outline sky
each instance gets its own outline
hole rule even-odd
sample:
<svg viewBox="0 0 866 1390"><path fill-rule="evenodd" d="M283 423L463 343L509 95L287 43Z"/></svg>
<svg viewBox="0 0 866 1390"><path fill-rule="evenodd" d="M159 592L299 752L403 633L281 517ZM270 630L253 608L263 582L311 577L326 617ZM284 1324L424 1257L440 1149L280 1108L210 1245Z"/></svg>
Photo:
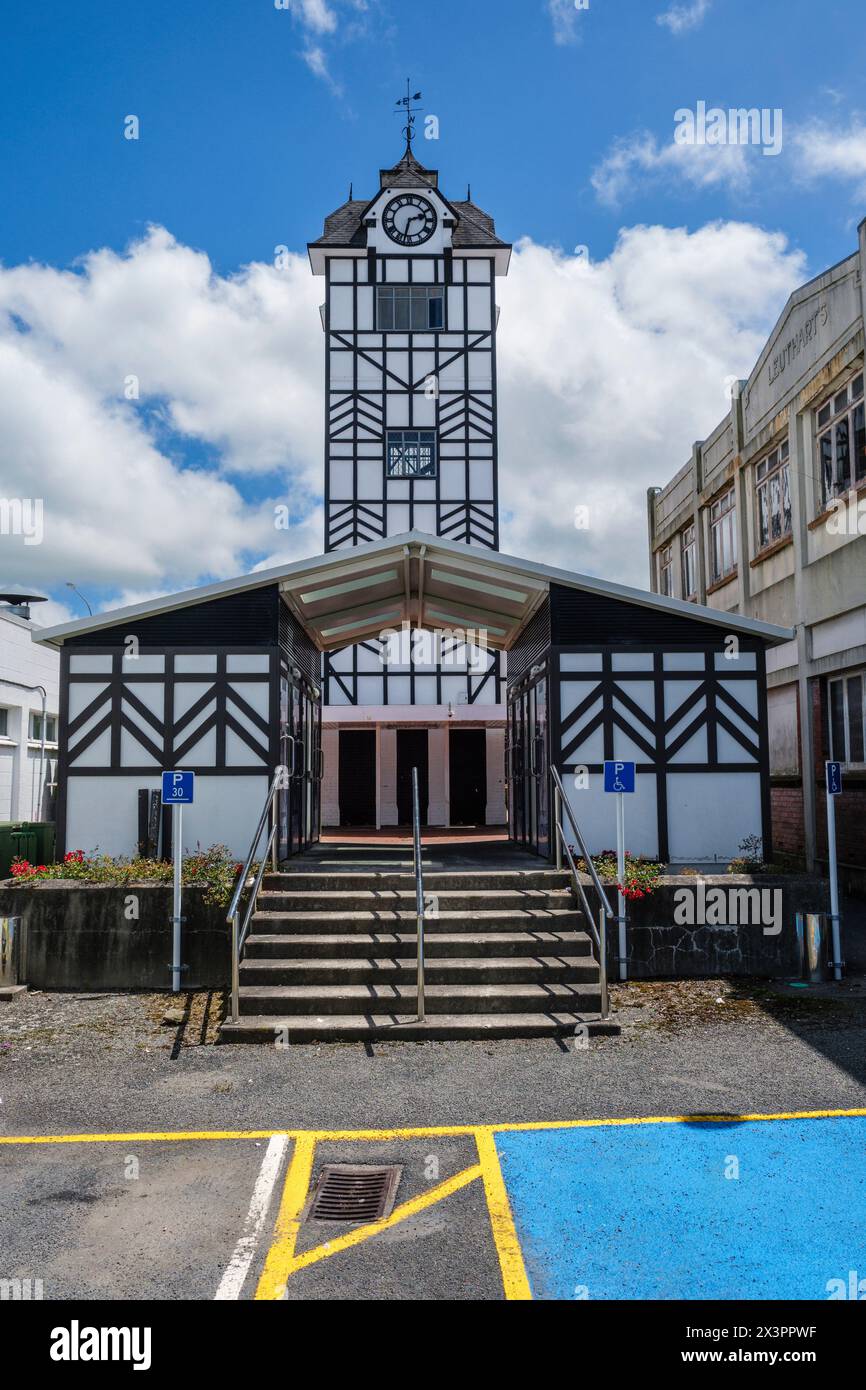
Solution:
<svg viewBox="0 0 866 1390"><path fill-rule="evenodd" d="M0 582L51 595L40 616L51 623L86 612L69 581L99 610L322 550L323 340L317 310L323 286L310 275L305 246L348 193L373 194L379 168L398 159L403 145L395 106L408 77L422 96L418 152L454 199L471 192L515 250L509 278L498 286L502 550L639 585L647 584L646 488L666 482L725 414L730 380L748 375L791 290L854 250L866 203L863 0L743 0L441 0L434 6L401 0L159 0L127 7L110 0L45 1L6 10L0 84L0 498L42 502L42 527L0 532ZM686 142L682 115L699 107L765 111L763 144ZM286 504L291 526L275 529L275 509ZM588 508L588 527L575 529L575 507Z"/></svg>

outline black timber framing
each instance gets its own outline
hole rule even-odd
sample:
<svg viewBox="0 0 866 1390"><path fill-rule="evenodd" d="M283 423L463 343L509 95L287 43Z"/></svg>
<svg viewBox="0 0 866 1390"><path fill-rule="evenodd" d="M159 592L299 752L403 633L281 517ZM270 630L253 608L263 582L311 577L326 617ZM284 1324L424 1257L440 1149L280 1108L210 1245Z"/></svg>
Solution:
<svg viewBox="0 0 866 1390"><path fill-rule="evenodd" d="M583 679L594 694L583 704L588 707L602 695L602 710L590 726L580 731L582 740L597 728L603 728L604 760L614 758L615 699L629 711L634 723L624 732L646 752L646 761L637 763L637 772L656 775L659 859L666 863L670 854L667 774L749 773L760 777L763 853L767 862L773 858L765 644L758 638L739 637L737 650L754 657L754 669L737 671L735 659L723 671L716 671L716 657L725 654L728 646L723 628L699 619L633 604L620 599L552 584L549 604L540 609L509 655L508 681L510 702L526 682L535 666L548 665L550 688L549 733L551 759L562 775L579 765L600 777L603 763L585 764L563 754L563 737L580 717L582 707L579 703L564 726L561 713L563 679L559 670L562 654L593 654L601 658L601 670L569 673L568 684ZM689 699L696 706L705 695L707 710L680 733L674 743L666 747L665 735L684 717L682 709L668 720L665 715L664 685L679 681L693 682L700 677L702 683ZM671 759L701 725L706 724L708 760L697 763L671 763ZM652 679L654 690L654 713L651 719L619 688L620 681ZM758 711L756 719L738 702L734 710L721 682L742 682L756 687ZM752 756L740 762L719 761L716 730L721 727ZM613 671L613 657L625 652L652 657L652 671ZM665 654L693 652L702 656L702 670L664 670ZM727 715L732 711L752 732L751 740Z"/></svg>
<svg viewBox="0 0 866 1390"><path fill-rule="evenodd" d="M468 329L469 288L482 289L485 284L468 281L468 260L463 259L463 282L448 279L444 256L417 254L337 258L352 269L352 281L332 281L329 257L326 278L325 327L326 347L325 380L325 546L328 551L388 535L387 506L407 505L410 529L416 529L415 506L436 507L436 535L499 549L495 267L494 258L482 258L489 269L490 329ZM463 328L395 331L358 328L358 288L370 289L375 323L377 285L388 283L413 284L414 262L420 258L434 263L435 280L418 283L442 285L445 290L463 289ZM391 395L407 396L409 409L408 420L401 428L418 428L413 415L414 398L431 374L438 381L442 369L463 358L463 386L436 392L437 473L434 480L390 479L386 477L387 398ZM443 498L441 488L442 445L451 438L464 444L464 497ZM490 495L472 496L470 443L488 442L492 481ZM358 458L373 459L376 450L381 459L382 496L364 496L359 487ZM352 329L333 329L331 322L331 287L352 288ZM333 386L330 353L336 348L352 355L352 383L344 388ZM352 496L334 498L331 477L332 463L352 461ZM490 387L469 386L470 352L490 354ZM358 361L365 358L383 374L382 387L368 388L359 386ZM388 351L407 355L410 369L404 379L388 367ZM435 367L416 378L413 363L415 353L432 353ZM407 279L388 281L388 266L395 262L406 263ZM417 483L435 481L435 498L431 499L416 495ZM439 337L461 338L461 347L439 348ZM389 347L389 337L405 339L409 346ZM433 339L433 348L416 346L419 338ZM375 349L359 341L376 336ZM348 455L334 451L340 445L351 447ZM375 264L376 280L366 278ZM394 484L407 485L405 496ZM381 366L371 355L382 354ZM361 446L375 446L364 455Z"/></svg>
<svg viewBox="0 0 866 1390"><path fill-rule="evenodd" d="M65 853L69 778L153 777L163 770L180 764L202 777L269 776L280 763L280 678L296 666L313 690L318 692L319 652L282 602L277 584L192 605L67 639L60 652L59 742L56 851L59 858ZM98 706L106 711L82 743L70 749L70 740L98 709L89 701L71 721L69 695L72 684L102 687ZM107 729L111 738L108 764L77 767L74 761ZM170 719L177 687L185 683L208 686L199 699L176 720ZM121 736L124 729L152 756L154 762L140 765L121 763ZM163 719L157 716L129 689L129 685L160 685L164 692ZM261 684L268 685L267 716L260 715L233 686ZM214 730L215 756L213 764L189 763L185 752ZM226 735L230 729L256 757L247 764L226 763ZM110 657L111 670L103 672L70 672L72 657ZM216 670L180 672L175 668L178 656L213 656ZM136 672L127 655L133 638L141 657L161 657L164 670ZM267 656L267 670L228 672L228 657ZM192 728L196 715L213 702L216 708L204 723ZM125 702L147 728L133 724L122 708ZM237 710L261 738L235 717Z"/></svg>

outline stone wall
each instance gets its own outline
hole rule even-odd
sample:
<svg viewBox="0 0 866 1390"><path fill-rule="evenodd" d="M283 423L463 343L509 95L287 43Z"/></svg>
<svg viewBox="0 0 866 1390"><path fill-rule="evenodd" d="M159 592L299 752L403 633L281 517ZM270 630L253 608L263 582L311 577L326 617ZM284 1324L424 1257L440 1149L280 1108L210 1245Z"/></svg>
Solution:
<svg viewBox="0 0 866 1390"><path fill-rule="evenodd" d="M800 962L795 913L829 911L829 891L826 881L803 875L719 875L696 878L681 876L663 878L654 894L627 905L627 954L629 979L710 978L718 976L799 977ZM618 978L617 922L608 922L608 964L611 980ZM616 913L616 892L610 894L611 906ZM713 893L723 889L724 900Z"/></svg>

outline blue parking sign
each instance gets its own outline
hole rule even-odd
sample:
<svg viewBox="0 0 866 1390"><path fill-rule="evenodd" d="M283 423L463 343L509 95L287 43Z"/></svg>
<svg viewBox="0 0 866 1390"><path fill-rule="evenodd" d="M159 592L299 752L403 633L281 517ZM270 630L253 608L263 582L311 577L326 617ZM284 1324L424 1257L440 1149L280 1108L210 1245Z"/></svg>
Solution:
<svg viewBox="0 0 866 1390"><path fill-rule="evenodd" d="M826 777L827 793L832 796L839 795L843 792L842 779L842 763L837 761L826 761Z"/></svg>
<svg viewBox="0 0 866 1390"><path fill-rule="evenodd" d="M609 793L635 793L636 767L635 762L613 761L606 761L604 765L604 792Z"/></svg>
<svg viewBox="0 0 866 1390"><path fill-rule="evenodd" d="M194 799L194 782L195 774L190 771L163 771L162 776L162 805L173 805L192 804Z"/></svg>

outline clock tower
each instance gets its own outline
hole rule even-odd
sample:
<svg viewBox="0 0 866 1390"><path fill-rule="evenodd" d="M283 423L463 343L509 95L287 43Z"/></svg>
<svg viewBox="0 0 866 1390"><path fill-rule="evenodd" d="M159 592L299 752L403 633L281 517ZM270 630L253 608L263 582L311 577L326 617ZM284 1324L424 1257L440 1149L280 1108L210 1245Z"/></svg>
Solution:
<svg viewBox="0 0 866 1390"><path fill-rule="evenodd" d="M413 118L410 114L405 153L396 165L379 171L379 189L369 198L350 198L325 219L324 234L308 246L313 273L324 278L325 296L320 310L325 337L325 548L330 551L414 530L473 545L498 548L496 349L496 278L507 273L512 248L496 235L493 219L470 199L452 200L440 189L438 172L420 163L413 150ZM499 713L503 696L500 658L461 644L458 633L448 650L433 642L416 660L385 658L383 642L367 642L327 656L323 672L325 707L362 710L368 728L380 712L390 723L401 716L453 722L456 715ZM376 824L394 823L379 785L376 802ZM448 797L437 807L431 794L430 823L448 823ZM337 821L348 823L343 806Z"/></svg>

